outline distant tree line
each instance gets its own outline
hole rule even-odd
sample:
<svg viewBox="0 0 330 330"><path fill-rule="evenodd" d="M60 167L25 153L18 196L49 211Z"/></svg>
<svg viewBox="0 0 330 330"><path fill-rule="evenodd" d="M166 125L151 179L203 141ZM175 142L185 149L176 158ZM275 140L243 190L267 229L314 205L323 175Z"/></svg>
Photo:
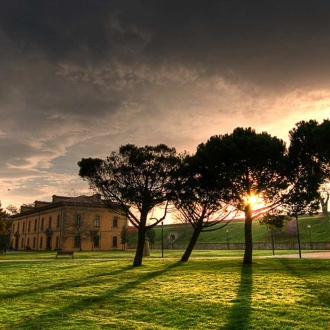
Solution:
<svg viewBox="0 0 330 330"><path fill-rule="evenodd" d="M10 215L4 210L2 208L0 202L0 251L2 252L6 252L9 247L10 237L10 231L12 222L10 218Z"/></svg>
<svg viewBox="0 0 330 330"><path fill-rule="evenodd" d="M186 153L177 153L175 149L162 144L155 146L138 147L131 144L121 146L118 152L113 152L104 160L96 158L84 158L78 163L80 176L89 182L91 188L101 193L108 204L118 206L138 231L138 241L133 266L142 266L144 244L147 232L151 233L152 228L163 221L173 207L180 213L182 218L193 226L193 233L191 239L181 260L187 261L202 231L215 230L215 225L221 223L216 229L221 229L239 213L245 216L245 250L243 264L251 264L253 248L252 241L252 220L263 215L269 216L265 220L268 225L280 226L285 214L296 218L303 213L314 213L319 209L320 203L327 204L330 192L321 189L330 181L330 122L327 118L321 124L314 120L298 122L289 133L290 142L289 147L280 139L270 135L266 132L258 133L252 128L237 128L230 134L212 136L206 143L201 143L193 155ZM157 219L151 214L155 208L160 208L163 212ZM126 244L125 233L121 243Z"/></svg>

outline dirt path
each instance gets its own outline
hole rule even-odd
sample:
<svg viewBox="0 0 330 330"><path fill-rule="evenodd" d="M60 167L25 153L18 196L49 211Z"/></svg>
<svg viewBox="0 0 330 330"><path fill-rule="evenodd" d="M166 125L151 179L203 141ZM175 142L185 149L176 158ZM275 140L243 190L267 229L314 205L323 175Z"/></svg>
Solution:
<svg viewBox="0 0 330 330"><path fill-rule="evenodd" d="M305 252L301 254L302 258L309 258L326 259L330 259L330 251L325 251L321 252L311 252L307 253ZM299 258L299 254L298 252L294 254L277 254L279 255L269 256L272 258Z"/></svg>

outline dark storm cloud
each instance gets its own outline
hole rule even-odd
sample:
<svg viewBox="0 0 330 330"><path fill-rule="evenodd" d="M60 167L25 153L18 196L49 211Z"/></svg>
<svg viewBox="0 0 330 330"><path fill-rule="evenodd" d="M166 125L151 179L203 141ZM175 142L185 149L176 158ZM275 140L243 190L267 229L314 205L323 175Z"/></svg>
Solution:
<svg viewBox="0 0 330 330"><path fill-rule="evenodd" d="M118 4L125 6L125 2L99 1L52 1L38 0L34 1L15 0L2 2L1 11L1 25L11 39L16 41L19 46L28 51L36 48L41 50L54 61L66 59L71 59L84 62L88 60L99 61L109 56L115 58L126 54L120 50L123 46L126 50L130 49L125 45L132 45L139 42L141 36L132 29L124 30L120 25L118 18L119 13L122 9ZM130 9L130 3L127 8Z"/></svg>
<svg viewBox="0 0 330 330"><path fill-rule="evenodd" d="M173 62L192 66L201 65L206 68L206 73L211 74L215 69L233 79L237 76L261 82L283 82L283 76L279 74L279 70L285 70L287 74L285 78L290 80L301 78L307 75L312 79L317 77L322 81L322 75L329 74L326 65L330 50L330 41L328 35L330 22L329 17L330 3L326 1L162 1L80 1L25 1L2 1L1 10L1 25L9 37L26 50L38 48L54 61L69 60L74 63L86 64L90 63L118 61L125 63L132 63L136 62L154 64Z"/></svg>

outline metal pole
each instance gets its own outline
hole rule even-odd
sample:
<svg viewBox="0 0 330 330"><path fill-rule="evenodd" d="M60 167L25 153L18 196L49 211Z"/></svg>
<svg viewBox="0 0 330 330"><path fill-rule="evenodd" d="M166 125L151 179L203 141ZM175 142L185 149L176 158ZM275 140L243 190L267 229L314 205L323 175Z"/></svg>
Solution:
<svg viewBox="0 0 330 330"><path fill-rule="evenodd" d="M311 230L311 225L307 225L307 226L309 230L309 232L310 246L311 251L313 249L312 246Z"/></svg>
<svg viewBox="0 0 330 330"><path fill-rule="evenodd" d="M299 229L298 220L298 216L297 214L296 219L297 232L298 246L299 254L299 258L302 258L301 251L300 236Z"/></svg>
<svg viewBox="0 0 330 330"><path fill-rule="evenodd" d="M229 231L227 228L226 232L227 244L227 248L229 251Z"/></svg>
<svg viewBox="0 0 330 330"><path fill-rule="evenodd" d="M273 257L275 255L274 248L274 228L271 228L271 232L272 246L272 251Z"/></svg>
<svg viewBox="0 0 330 330"><path fill-rule="evenodd" d="M164 258L164 243L163 228L163 220L161 224L162 232L161 230L162 234L162 258Z"/></svg>

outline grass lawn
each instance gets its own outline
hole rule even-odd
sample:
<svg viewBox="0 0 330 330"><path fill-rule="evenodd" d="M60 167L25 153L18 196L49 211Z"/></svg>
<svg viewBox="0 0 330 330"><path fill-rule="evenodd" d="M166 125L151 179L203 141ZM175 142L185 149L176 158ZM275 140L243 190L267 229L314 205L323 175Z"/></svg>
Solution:
<svg viewBox="0 0 330 330"><path fill-rule="evenodd" d="M153 257L144 259L143 267L135 268L131 267L133 251L116 251L100 254L83 252L77 253L75 259L66 258L54 259L54 252L9 254L0 256L0 260L11 256L26 261L17 261L0 262L0 329L216 329L330 329L330 260L307 259L255 258L254 263L251 267L243 267L241 261L242 251L227 251L233 255L220 257L213 251L196 252L187 263L181 263L176 255L181 256L183 251L165 251L166 258L156 258L160 251L152 251ZM36 261L28 261L32 257Z"/></svg>

